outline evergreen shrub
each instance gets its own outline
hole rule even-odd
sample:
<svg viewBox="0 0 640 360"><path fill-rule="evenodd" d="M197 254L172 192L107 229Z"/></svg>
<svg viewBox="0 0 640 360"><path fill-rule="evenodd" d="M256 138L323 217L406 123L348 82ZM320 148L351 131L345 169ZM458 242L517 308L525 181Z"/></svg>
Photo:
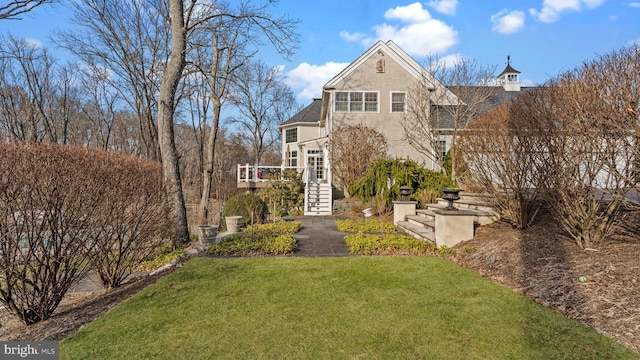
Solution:
<svg viewBox="0 0 640 360"><path fill-rule="evenodd" d="M394 160L383 159L377 161L370 166L364 176L359 179L350 185L349 192L352 196L360 197L364 202L376 197L381 197L389 206L395 200L399 199L399 192L401 187L408 187L413 188L409 200L418 200L417 194L419 189L427 189L435 191L440 195L443 188L451 187L454 185L450 178L442 173L425 169L412 160L392 159Z"/></svg>
<svg viewBox="0 0 640 360"><path fill-rule="evenodd" d="M243 220L245 224L259 223L263 223L268 213L268 209L266 204L259 196L246 192L248 193L239 194L230 198L225 202L222 214L224 229L227 229L225 217L228 216L242 216Z"/></svg>

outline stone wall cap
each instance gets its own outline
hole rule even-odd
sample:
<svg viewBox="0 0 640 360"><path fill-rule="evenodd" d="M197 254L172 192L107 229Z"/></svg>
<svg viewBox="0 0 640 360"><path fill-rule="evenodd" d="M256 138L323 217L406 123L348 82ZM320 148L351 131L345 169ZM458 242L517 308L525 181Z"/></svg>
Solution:
<svg viewBox="0 0 640 360"><path fill-rule="evenodd" d="M392 202L394 203L393 204L416 204L419 202L415 201L401 200L397 200Z"/></svg>
<svg viewBox="0 0 640 360"><path fill-rule="evenodd" d="M454 210L434 209L433 212L438 215L453 216L475 216L476 214L475 212L468 210L460 210L462 209Z"/></svg>

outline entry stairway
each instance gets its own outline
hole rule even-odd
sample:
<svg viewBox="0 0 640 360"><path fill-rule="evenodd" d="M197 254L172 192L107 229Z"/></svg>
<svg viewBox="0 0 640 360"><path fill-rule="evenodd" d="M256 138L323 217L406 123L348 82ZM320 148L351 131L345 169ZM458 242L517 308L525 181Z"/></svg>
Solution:
<svg viewBox="0 0 640 360"><path fill-rule="evenodd" d="M405 221L400 221L396 224L407 233L417 238L429 241L435 244L435 215L434 210L447 208L448 201L438 197L436 204L427 204L426 209L420 209L416 210L416 214L406 216ZM474 223L475 227L492 223L499 220L499 215L491 204L489 195L463 192L459 192L460 199L454 202L454 206L462 210L466 210L474 213Z"/></svg>
<svg viewBox="0 0 640 360"><path fill-rule="evenodd" d="M311 181L306 184L304 206L304 216L324 216L332 214L332 188L330 183L318 181Z"/></svg>

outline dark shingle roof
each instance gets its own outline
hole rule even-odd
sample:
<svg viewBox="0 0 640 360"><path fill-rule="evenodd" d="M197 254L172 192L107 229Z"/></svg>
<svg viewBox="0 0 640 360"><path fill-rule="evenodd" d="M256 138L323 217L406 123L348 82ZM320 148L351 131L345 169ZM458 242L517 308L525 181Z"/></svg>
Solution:
<svg viewBox="0 0 640 360"><path fill-rule="evenodd" d="M281 124L280 127L296 123L318 123L321 118L321 107L322 103L321 99L313 99L312 103L303 109L288 120Z"/></svg>
<svg viewBox="0 0 640 360"><path fill-rule="evenodd" d="M498 78L505 74L506 73L516 73L520 74L521 72L515 69L508 63L506 67L500 75L498 75Z"/></svg>
<svg viewBox="0 0 640 360"><path fill-rule="evenodd" d="M521 87L521 91L505 91L502 86L492 87L493 93L481 108L477 110L477 115L481 115L514 98L532 88L530 87ZM452 115L453 111L445 109L453 105L449 105L445 106L440 106L441 111L438 120L440 129L454 129L454 121ZM448 88L457 96L459 96L462 101L464 101L465 94L473 94L473 90L469 91L469 89L474 87L465 86L460 90L461 94L456 94L456 90L455 87ZM459 119L462 121L457 128L463 128L467 124L467 119ZM436 104L432 104L432 111L435 111ZM470 97L474 95L466 95Z"/></svg>

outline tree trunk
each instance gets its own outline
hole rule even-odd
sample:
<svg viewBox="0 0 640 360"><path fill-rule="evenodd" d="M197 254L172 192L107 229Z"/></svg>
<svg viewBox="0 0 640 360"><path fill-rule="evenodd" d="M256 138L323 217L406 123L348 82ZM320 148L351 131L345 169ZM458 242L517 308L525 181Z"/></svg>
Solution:
<svg viewBox="0 0 640 360"><path fill-rule="evenodd" d="M182 0L170 0L171 30L172 34L171 57L162 78L159 96L158 119L158 137L163 169L166 201L169 206L170 218L173 223L174 237L174 246L189 241L189 235L186 211L182 189L178 158L175 145L174 128L175 97L180 79L185 66L186 34L183 12L184 5Z"/></svg>
<svg viewBox="0 0 640 360"><path fill-rule="evenodd" d="M217 99L212 99L214 107L214 112L212 118L212 124L206 149L206 154L207 158L203 174L203 182L202 195L199 210L200 221L205 225L208 220L209 211L208 206L208 202L211 194L212 184L212 180L214 168L215 148L219 124L221 101Z"/></svg>

